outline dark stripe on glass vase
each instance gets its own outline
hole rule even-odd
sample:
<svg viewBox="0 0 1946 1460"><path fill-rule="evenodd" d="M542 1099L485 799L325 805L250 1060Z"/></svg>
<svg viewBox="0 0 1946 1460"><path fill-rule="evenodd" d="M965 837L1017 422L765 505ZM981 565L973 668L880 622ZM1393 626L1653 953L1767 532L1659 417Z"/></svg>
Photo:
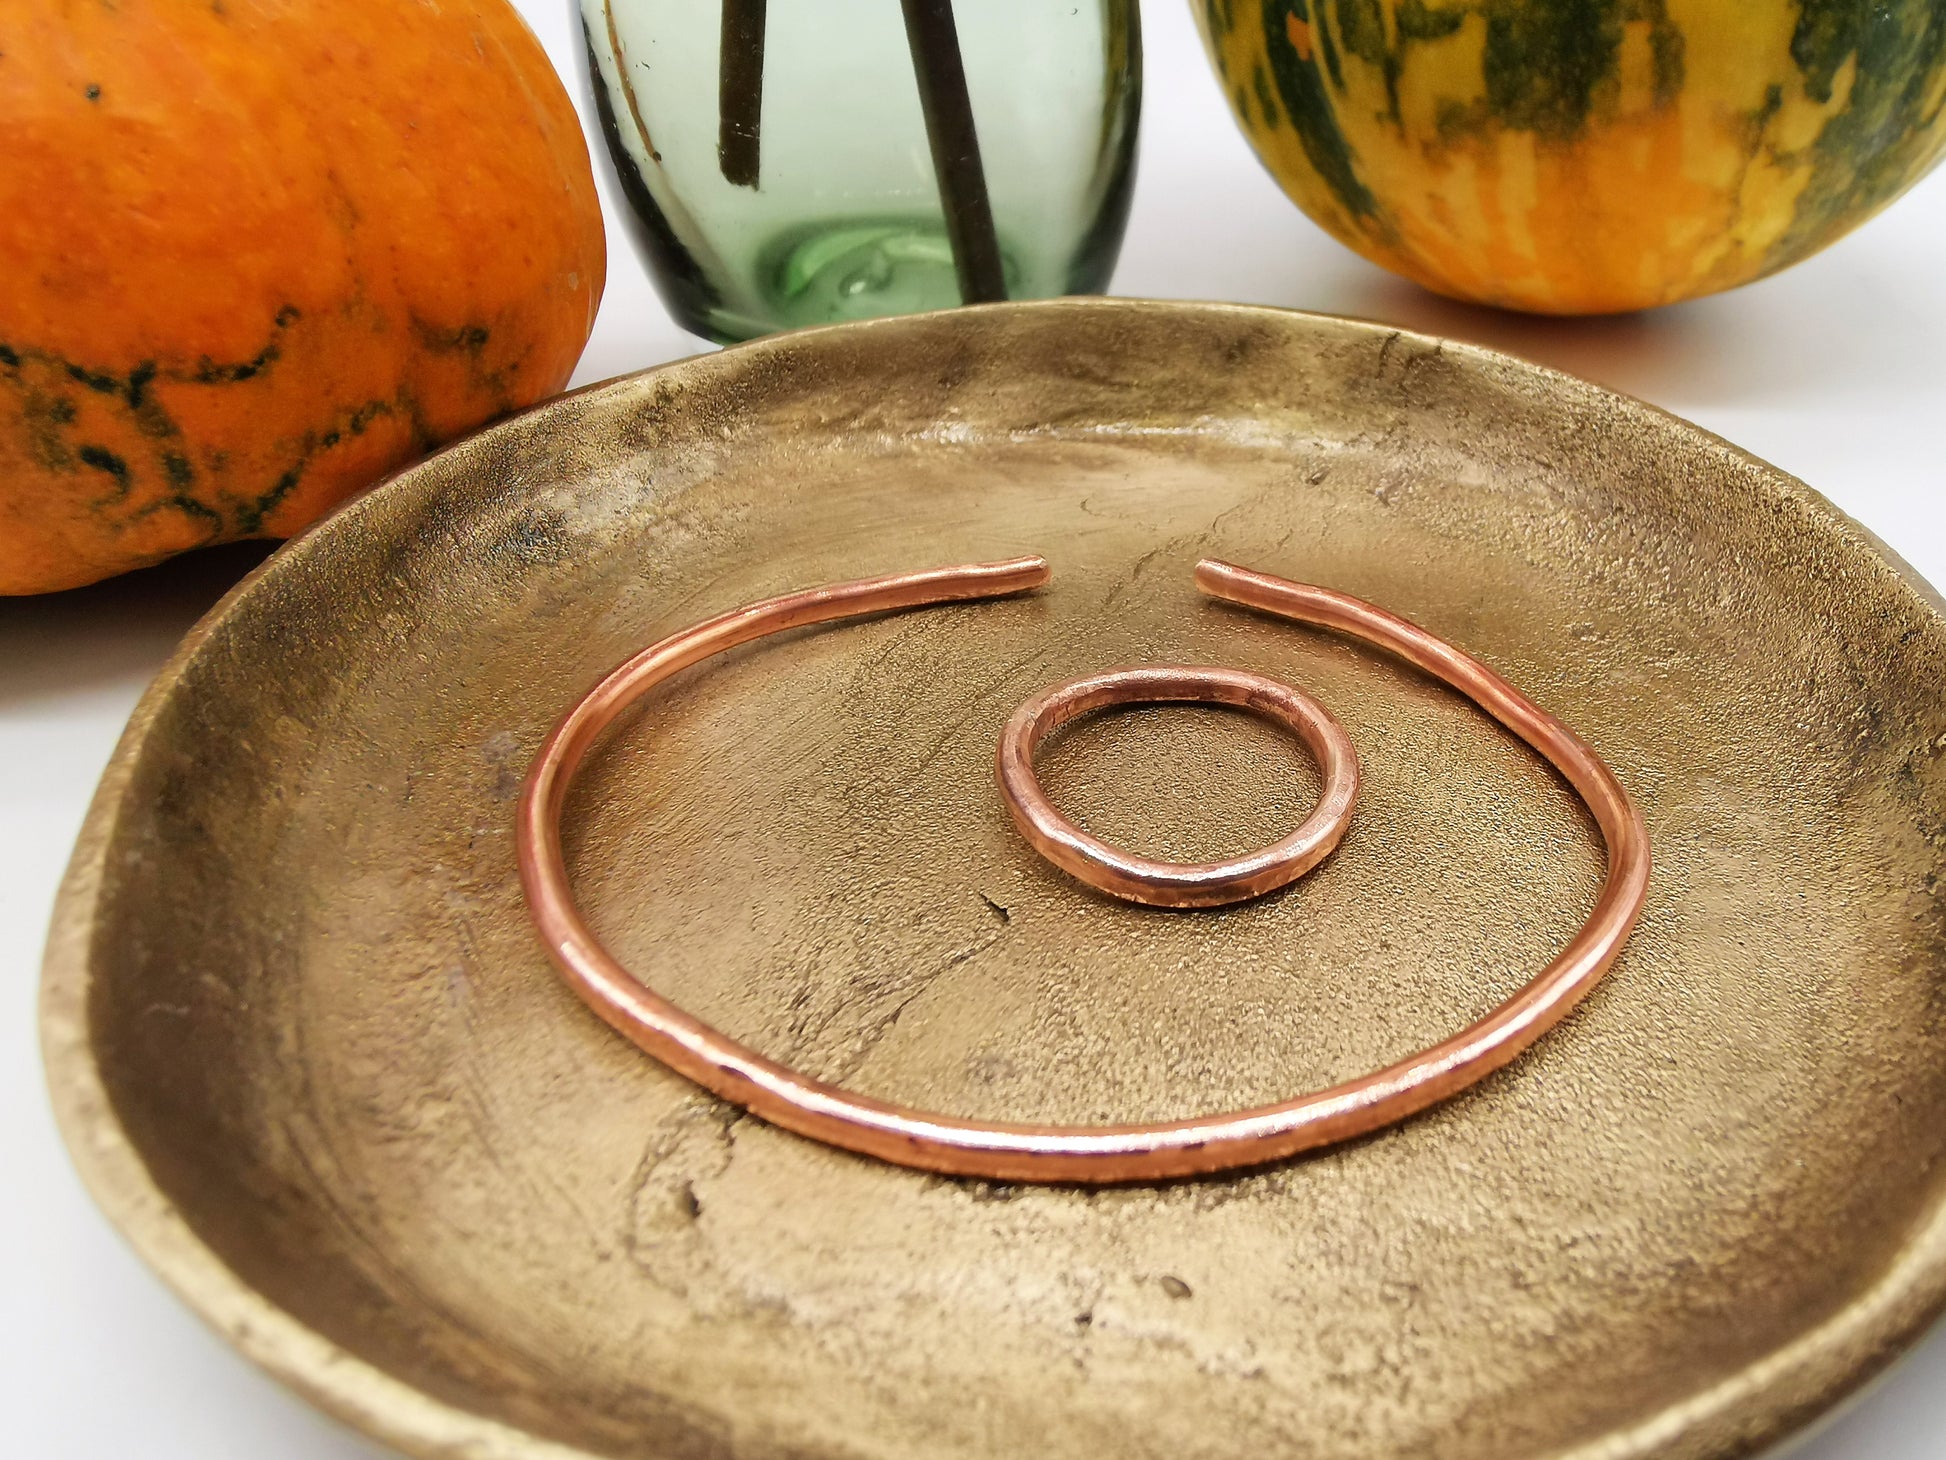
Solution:
<svg viewBox="0 0 1946 1460"><path fill-rule="evenodd" d="M719 165L724 179L734 185L755 189L759 186L761 154L761 119L763 100L767 0L723 0L719 63Z"/></svg>
<svg viewBox="0 0 1946 1460"><path fill-rule="evenodd" d="M906 28L948 235L964 304L1001 301L1007 297L1001 257L953 12L950 0L903 0Z"/></svg>

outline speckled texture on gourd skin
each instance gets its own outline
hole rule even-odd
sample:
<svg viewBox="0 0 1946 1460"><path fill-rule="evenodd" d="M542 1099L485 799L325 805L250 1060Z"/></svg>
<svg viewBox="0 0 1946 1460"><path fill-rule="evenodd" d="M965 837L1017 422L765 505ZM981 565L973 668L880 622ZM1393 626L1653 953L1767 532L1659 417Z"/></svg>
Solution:
<svg viewBox="0 0 1946 1460"><path fill-rule="evenodd" d="M589 161L575 112L538 42L505 0L222 0L204 5L153 0L0 0L0 486L0 593L40 592L95 580L208 542L291 534L358 489L443 441L562 388L585 344L604 285L605 245Z"/></svg>
<svg viewBox="0 0 1946 1460"><path fill-rule="evenodd" d="M1550 314L1633 311L1728 288L1776 271L1824 247L1877 212L1928 171L1946 149L1946 5L1936 0L1400 0L1192 0L1232 109L1267 167L1312 219L1366 257L1449 296Z"/></svg>
<svg viewBox="0 0 1946 1460"><path fill-rule="evenodd" d="M1874 1373L1946 1298L1946 610L1802 485L1650 407L1488 352L1369 325L1242 308L1065 300L784 336L573 396L435 457L291 547L199 631L144 704L93 811L58 911L43 1009L55 1100L78 1163L138 1247L246 1353L415 1456L1237 1460L1699 1460L1752 1454ZM1472 651L1585 736L1642 805L1657 858L1645 915L1621 961L1572 1018L1480 1087L1369 1141L1225 1178L1094 1191L943 1180L832 1151L726 1109L636 1051L561 985L525 916L513 871L513 801L541 737L597 676L656 636L738 603L814 583L1033 551L1052 562L1044 591L771 639L671 682L595 752L568 810L567 855L597 933L656 988L753 1046L867 1093L975 1115L1073 1120L1175 1116L1265 1099L1375 1067L1483 1013L1555 951L1587 915L1600 855L1571 791L1462 699L1353 644L1202 601L1188 570L1207 553L1370 597ZM1284 894L1208 914L1147 910L1090 894L1015 836L993 783L994 737L1019 699L1076 672L1141 661L1234 663L1301 684L1334 709L1360 749L1365 792L1340 851ZM1084 726L1041 762L1051 794L1106 836L1168 856L1235 851L1296 823L1315 784L1300 755L1254 720L1161 710Z"/></svg>

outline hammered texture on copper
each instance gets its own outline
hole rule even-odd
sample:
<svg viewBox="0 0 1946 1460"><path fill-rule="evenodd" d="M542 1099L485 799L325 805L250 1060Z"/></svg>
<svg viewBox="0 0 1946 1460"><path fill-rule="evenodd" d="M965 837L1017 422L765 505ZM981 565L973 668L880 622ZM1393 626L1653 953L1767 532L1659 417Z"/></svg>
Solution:
<svg viewBox="0 0 1946 1460"><path fill-rule="evenodd" d="M48 977L52 1075L83 1169L140 1246L227 1329L280 1309L352 1358L250 1334L238 1340L317 1399L421 1455L891 1460L891 1456L1497 1460L1739 1455L1794 1427L1887 1360L1946 1297L1946 623L1939 601L1805 488L1658 411L1490 353L1351 322L1234 308L1074 302L979 311L782 338L582 393L442 453L287 550L205 627L141 712L76 859ZM631 716L591 760L569 807L568 854L596 931L658 990L763 1052L870 1094L979 1117L1087 1121L1167 1118L1277 1098L1357 1074L1442 1038L1523 984L1582 923L1601 875L1592 823L1546 766L1462 699L1367 649L1200 600L1189 570L1205 554L1376 600L1488 661L1604 756L1644 809L1657 858L1646 913L1622 960L1577 1014L1485 1085L1373 1139L1240 1176L1097 1191L995 1186L899 1170L780 1133L701 1094L597 1022L556 979L524 917L510 835L518 783L547 728L596 676L656 636L738 603L831 580L1035 551L1051 559L1052 586L1019 601L929 609L770 639L690 672ZM1209 913L1151 910L1099 897L1039 860L1011 829L993 783L995 737L1023 696L1086 670L1149 661L1238 665L1302 685L1339 715L1360 750L1365 789L1341 850L1287 892ZM1169 708L1100 716L1043 752L1049 791L1099 835L1179 859L1235 853L1296 826L1318 784L1303 751L1268 724L1224 711Z"/></svg>

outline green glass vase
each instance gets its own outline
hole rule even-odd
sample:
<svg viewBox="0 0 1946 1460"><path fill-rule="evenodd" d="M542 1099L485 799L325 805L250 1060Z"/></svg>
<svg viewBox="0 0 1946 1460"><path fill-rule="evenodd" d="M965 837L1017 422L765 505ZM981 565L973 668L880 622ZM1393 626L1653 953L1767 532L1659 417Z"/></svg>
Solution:
<svg viewBox="0 0 1946 1460"><path fill-rule="evenodd" d="M1107 286L1125 227L1132 185L1141 79L1137 0L729 0L579 0L587 42L589 83L642 256L674 317L689 330L726 343L789 328L997 300L1098 292Z"/></svg>

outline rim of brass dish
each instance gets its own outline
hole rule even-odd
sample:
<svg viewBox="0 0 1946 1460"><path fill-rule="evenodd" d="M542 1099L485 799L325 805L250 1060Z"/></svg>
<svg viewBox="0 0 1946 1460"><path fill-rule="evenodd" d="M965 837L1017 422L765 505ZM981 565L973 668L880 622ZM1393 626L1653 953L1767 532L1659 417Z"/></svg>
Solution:
<svg viewBox="0 0 1946 1460"><path fill-rule="evenodd" d="M520 876L533 921L561 976L598 1015L652 1057L718 1096L796 1134L899 1165L952 1175L1016 1181L1102 1184L1184 1177L1260 1164L1380 1130L1468 1087L1510 1062L1573 1009L1619 956L1643 904L1649 871L1649 842L1640 814L1605 763L1566 727L1477 660L1396 615L1344 594L1208 560L1196 565L1196 584L1210 597L1340 632L1386 649L1464 694L1551 762L1590 808L1607 846L1607 876L1593 911L1580 931L1538 975L1484 1017L1438 1044L1369 1074L1296 1098L1224 1114L1166 1122L1086 1126L976 1121L865 1097L765 1057L658 995L603 946L576 907L561 840L562 807L585 754L614 719L656 685L715 654L784 630L918 606L1007 595L1043 585L1050 575L1044 558L1026 557L820 586L738 607L662 638L615 668L562 717L537 754L522 793L515 824ZM1241 863L1179 868L1127 857L1096 841L1110 877L1124 873L1137 887L1159 873L1161 895L1237 900L1239 882L1296 876L1327 854L1343 831L1356 789L1356 764L1342 731L1312 701L1256 676L1164 669L1153 673L1154 684L1217 690L1249 704L1265 685L1321 749L1327 784L1318 810L1292 837ZM1029 700L1002 735L998 769L1010 806L1032 844L1059 865L1101 873L1086 839L1044 801L1030 764L1037 733L1146 683L1136 670L1073 682Z"/></svg>
<svg viewBox="0 0 1946 1460"><path fill-rule="evenodd" d="M115 840L160 718L192 678L212 639L279 597L289 573L341 558L348 538L376 531L443 488L447 458L471 458L473 471L498 473L504 452L557 417L609 400L652 405L735 386L748 372L800 368L804 354L884 348L924 334L1006 343L1031 320L1070 337L1126 338L1146 330L1176 334L1186 320L1225 327L1239 339L1301 339L1310 352L1322 336L1365 370L1370 360L1443 358L1467 369L1547 387L1565 409L1591 410L1661 438L1678 427L1695 449L1750 468L1774 511L1809 523L1837 549L1869 558L1946 624L1946 600L1883 542L1804 483L1694 425L1638 400L1488 348L1377 324L1250 305L1073 297L980 307L839 326L764 339L586 388L494 425L344 507L238 585L190 632L144 694L103 773L61 884L44 959L40 1012L42 1050L54 1113L76 1169L100 1208L147 1264L235 1350L305 1398L380 1441L420 1457L468 1455L484 1460L600 1460L596 1450L548 1438L422 1390L326 1334L241 1278L166 1191L109 1093L91 1014L102 983L95 960L97 925L112 882ZM1756 1359L1628 1416L1559 1455L1559 1460L1724 1460L1795 1432L1878 1374L1946 1309L1946 1209L1936 1207L1881 1266L1849 1287L1843 1304Z"/></svg>
<svg viewBox="0 0 1946 1460"><path fill-rule="evenodd" d="M1044 857L1083 882L1116 897L1156 907L1210 908L1255 898L1290 884L1323 861L1339 844L1349 824L1359 785L1358 757L1349 737L1322 703L1294 687L1247 671L1207 666L1135 666L1083 676L1048 688L1019 705L1003 730L997 755L997 772L1006 806L1022 836ZM1287 727L1303 742L1318 764L1323 784L1315 808L1293 832L1268 846L1230 859L1200 863L1169 862L1126 852L1086 832L1051 804L1034 768L1035 749L1049 735L1082 715L1111 706L1158 703L1217 703L1247 710Z"/></svg>

